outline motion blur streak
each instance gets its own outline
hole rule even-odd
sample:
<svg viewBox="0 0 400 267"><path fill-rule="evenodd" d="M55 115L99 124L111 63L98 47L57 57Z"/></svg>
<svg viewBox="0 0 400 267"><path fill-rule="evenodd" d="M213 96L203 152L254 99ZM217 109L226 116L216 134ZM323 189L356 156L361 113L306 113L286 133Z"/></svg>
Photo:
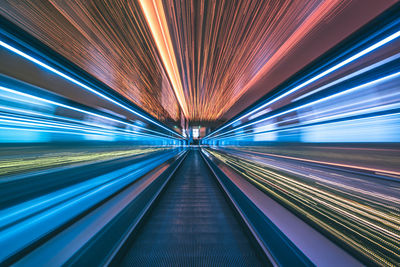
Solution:
<svg viewBox="0 0 400 267"><path fill-rule="evenodd" d="M395 0L256 0L39 0L31 1L1 0L0 8L0 266L300 266L400 266L400 2Z"/></svg>
<svg viewBox="0 0 400 267"><path fill-rule="evenodd" d="M316 32L329 41L320 44L325 51L338 41L326 38L325 25L352 8L357 12L362 13L353 1L326 0L296 1L253 1L249 0L235 1L209 1L201 0L179 1L160 0L138 1L113 0L103 1L68 1L46 0L17 3L11 0L5 0L0 6L1 14L27 31L56 51L73 62L159 119L179 121L182 112L185 118L191 120L218 120L256 83L263 77L269 74L281 60L290 59L297 62L297 48L302 47L307 51L303 55L311 54L304 42ZM377 8L375 16L395 2L389 0L382 3L368 2ZM351 33L347 28L333 33L339 40ZM349 22L347 26L356 30L359 26L347 17ZM311 60L308 55L306 60Z"/></svg>
<svg viewBox="0 0 400 267"><path fill-rule="evenodd" d="M179 103L185 116L188 117L188 109L182 87L181 81L179 76L178 69L174 52L170 38L170 35L166 23L161 1L153 1L155 0L147 1L145 0L140 2L148 23L151 30L164 64L166 67L169 77L171 80L173 85L172 86Z"/></svg>
<svg viewBox="0 0 400 267"><path fill-rule="evenodd" d="M263 100L209 134L201 141L209 155L241 175L270 196L347 248L366 262L387 266L398 266L400 262L400 193L400 86L400 22L398 11L386 17L387 21L374 29L367 30L352 42L341 44L348 50L335 50L319 60L278 88L277 92L266 96Z"/></svg>
<svg viewBox="0 0 400 267"><path fill-rule="evenodd" d="M305 219L310 221L379 264L397 266L400 262L399 253L400 247L398 241L400 237L399 224L400 198L398 197L399 181L386 181L381 178L368 177L367 175L346 173L345 171L326 169L318 165L314 166L282 161L276 157L272 159L261 156L253 156L238 149L237 153L233 152L227 153L217 150L208 150L211 154L237 171L260 188L287 206Z"/></svg>
<svg viewBox="0 0 400 267"><path fill-rule="evenodd" d="M133 129L139 129L143 131L148 131L154 133L158 135L169 137L168 135L153 131L137 125L120 120L91 112L87 111L74 107L59 103L46 99L30 95L8 88L1 86L0 85L0 90L1 90L12 93L13 94L18 95L37 100L41 102L49 103L49 104L73 110L82 113L108 120L109 121L115 122L129 126L133 127ZM12 111L24 112L27 114L35 114L30 111L25 111L14 109L13 109L9 107L2 106L0 109L2 109ZM144 134L136 131L130 131L132 132L141 135L146 135ZM51 116L53 120L57 117ZM14 97L13 100L17 100L19 99ZM6 98L10 98L9 94L8 96L7 94ZM25 98L22 102L26 102ZM37 117L35 120L37 121ZM68 127L72 127L71 125ZM91 123L86 123L89 124Z"/></svg>
<svg viewBox="0 0 400 267"><path fill-rule="evenodd" d="M167 19L170 23L171 31L174 35L172 39L177 50L179 64L188 103L191 110L189 119L196 120L214 120L222 115L242 96L251 85L251 81L259 75L264 75L268 69L288 53L328 15L340 9L341 1L317 1L303 3L286 1L282 4L273 1L267 5L259 1L241 1L237 3L233 1L219 1L214 3L205 1L188 1L173 3L169 1L163 1ZM194 6L200 11L196 13L188 12ZM203 49L196 49L200 44Z"/></svg>
<svg viewBox="0 0 400 267"><path fill-rule="evenodd" d="M133 113L138 116L155 124L173 133L174 134L179 136L178 134L174 132L162 125L155 121L140 113L109 97L103 94L75 79L67 75L48 65L42 62L15 48L0 40L0 45L9 50L41 66L50 71L55 73L60 76L72 82L93 93L102 97L108 101L109 101Z"/></svg>
<svg viewBox="0 0 400 267"><path fill-rule="evenodd" d="M180 109L166 73L157 52L151 33L147 27L139 2L135 1L86 1L49 1L45 0L25 2L2 1L0 5L0 13L5 17L24 27L27 31L95 77L141 107L155 117L162 120L178 120L180 116Z"/></svg>
<svg viewBox="0 0 400 267"><path fill-rule="evenodd" d="M247 117L262 109L264 109L273 103L285 97L286 96L295 92L333 72L359 58L363 56L400 37L400 31L395 33L378 42L364 50L343 61L336 65L323 72L304 82L292 89L288 90L284 93L257 108L242 116L236 119L230 123L225 125L208 136L212 137L214 135L218 132L231 125L239 121L245 117ZM328 87L326 87L326 85L324 89ZM362 73L357 73L360 74Z"/></svg>
<svg viewBox="0 0 400 267"><path fill-rule="evenodd" d="M168 168L175 158L182 155L181 145L185 142L180 135L133 105L127 105L124 100L106 95L100 88L89 86L78 78L81 73L65 73L54 66L59 62L51 58L39 59L29 55L34 53L27 48L23 51L1 41L1 52L16 54L21 67L30 66L32 71L40 71L44 78L50 76L61 84L65 79L73 84L72 89L86 92L90 97L99 96L110 106L117 105L130 112L132 116L126 117L99 106L87 105L73 101L64 96L7 75L0 74L0 195L0 242L2 249L0 253L0 264L16 263L14 256L29 250L31 246L42 242L54 233L92 210L131 185L148 173L159 168L164 170ZM21 68L13 68L14 73L18 74Z"/></svg>
<svg viewBox="0 0 400 267"><path fill-rule="evenodd" d="M233 136L236 140L239 137L253 136L260 135L270 132L274 132L276 130L269 130L261 123L276 118L312 106L317 106L321 103L332 100L337 101L335 98L340 98L344 96L348 97L347 94L354 94L363 89L365 94L367 87L375 89L380 85L382 93L386 87L382 86L386 81L390 85L395 86L387 89L388 95L384 97L387 98L390 104L381 104L380 106L372 108L361 107L359 111L354 110L354 105L364 105L362 104L372 105L369 103L377 100L373 99L367 99L369 100L362 99L358 102L340 106L341 111L338 113L338 107L332 106L334 107L326 110L318 109L324 112L315 112L311 114L304 113L307 115L298 116L294 119L292 118L287 120L287 122L291 122L294 120L305 121L301 123L299 121L297 127L304 125L325 122L329 122L334 119L338 119L362 115L372 114L376 112L389 111L395 111L400 108L400 104L396 103L399 100L400 94L397 89L396 85L400 77L400 72L357 86L305 104L271 116L267 116L264 118L233 129L222 134L214 136L213 139L218 140ZM262 127L254 126L250 134L233 134L229 135L227 134L258 124ZM351 112L346 113L344 108L351 109ZM276 122L278 123L268 125L274 126L282 122ZM283 129L292 127L292 124L288 127L280 127ZM400 140L392 139L389 141L400 141ZM314 117L314 118L307 119L307 117ZM379 99L383 98L379 95ZM328 105L324 104L326 108ZM322 116L323 113L326 116ZM396 116L397 112L394 115Z"/></svg>

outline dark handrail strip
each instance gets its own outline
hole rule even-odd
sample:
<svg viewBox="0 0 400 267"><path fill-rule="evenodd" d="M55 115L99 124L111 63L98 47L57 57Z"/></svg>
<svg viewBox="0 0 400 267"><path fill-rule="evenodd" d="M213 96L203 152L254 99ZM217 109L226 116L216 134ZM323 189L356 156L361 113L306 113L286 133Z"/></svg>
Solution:
<svg viewBox="0 0 400 267"><path fill-rule="evenodd" d="M160 195L165 189L168 183L186 158L188 151L185 151L162 175L164 178L159 178L152 184L152 188L146 188L148 192L143 192L141 196L137 198L141 197L140 202L145 204L142 210L139 214L135 221L132 222L129 228L119 242L112 252L103 263L103 266L111 266L120 260L120 256L124 254L124 247L135 232L140 226L156 202ZM150 200L142 200L147 197ZM155 190L157 191L152 194L150 193ZM161 186L158 185L161 184ZM143 195L146 194L146 196Z"/></svg>

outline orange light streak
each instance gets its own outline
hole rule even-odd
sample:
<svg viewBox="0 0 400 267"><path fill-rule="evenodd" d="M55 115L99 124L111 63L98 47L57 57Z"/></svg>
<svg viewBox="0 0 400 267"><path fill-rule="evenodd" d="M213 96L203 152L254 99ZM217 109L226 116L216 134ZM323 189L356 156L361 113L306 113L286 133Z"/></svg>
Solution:
<svg viewBox="0 0 400 267"><path fill-rule="evenodd" d="M243 0L238 2L232 1L208 1L189 0L185 1L162 1L164 13L169 29L182 84L189 110L189 120L196 121L204 120L209 121L217 120L231 108L250 87L254 79L258 79L275 66L283 58L288 56L299 43L303 40L326 18L337 13L341 6L346 5L343 1L335 0L285 1L280 2Z"/></svg>
<svg viewBox="0 0 400 267"><path fill-rule="evenodd" d="M4 0L0 4L0 14L22 28L48 46L158 119L175 123L184 118L189 121L214 121L231 116L236 110L251 104L252 100L244 95L263 95L269 92L276 81L270 75L285 62L298 62L294 52L303 47L314 36L324 37L336 19L356 6L353 2L364 1L316 0L300 1L242 0L238 1L226 0L211 1L199 0L106 0L81 0L67 1L57 0L23 1ZM320 44L321 52L328 50L333 42ZM388 7L396 1L390 0L375 6ZM310 61L319 55L311 52ZM307 60L300 57L299 62L305 65ZM288 78L293 70L288 70Z"/></svg>
<svg viewBox="0 0 400 267"><path fill-rule="evenodd" d="M336 9L341 2L340 0L330 0L322 3L301 25L283 44L272 56L260 70L243 88L232 100L229 105L233 105L236 101L262 77L266 75L277 63L290 53L290 50L294 48L313 28L324 20L332 11Z"/></svg>
<svg viewBox="0 0 400 267"><path fill-rule="evenodd" d="M177 99L184 114L187 119L189 114L181 82L175 55L170 37L170 36L161 1L151 0L153 1L145 0L141 0L140 3L147 22L149 27L151 31L159 52L169 77L174 91Z"/></svg>
<svg viewBox="0 0 400 267"><path fill-rule="evenodd" d="M72 62L161 121L178 121L181 113L177 99L150 30L139 3L135 1L117 0L100 1L96 0L77 0L71 1L49 0L19 2L6 0L0 3L0 14L27 31L46 45ZM65 96L80 103L87 104L87 100L61 88L56 88L55 93L59 92ZM53 90L45 85L39 85L46 89ZM114 110L117 114L120 110Z"/></svg>

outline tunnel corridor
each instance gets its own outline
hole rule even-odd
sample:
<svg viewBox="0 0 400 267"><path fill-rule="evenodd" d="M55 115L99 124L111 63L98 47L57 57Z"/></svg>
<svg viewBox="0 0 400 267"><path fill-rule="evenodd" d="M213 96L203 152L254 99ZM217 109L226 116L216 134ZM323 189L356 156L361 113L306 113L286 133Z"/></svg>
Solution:
<svg viewBox="0 0 400 267"><path fill-rule="evenodd" d="M83 0L64 1L50 0L27 1L3 0L0 6L0 266L400 266L400 3L395 0L382 1L366 0L233 1L181 0Z"/></svg>

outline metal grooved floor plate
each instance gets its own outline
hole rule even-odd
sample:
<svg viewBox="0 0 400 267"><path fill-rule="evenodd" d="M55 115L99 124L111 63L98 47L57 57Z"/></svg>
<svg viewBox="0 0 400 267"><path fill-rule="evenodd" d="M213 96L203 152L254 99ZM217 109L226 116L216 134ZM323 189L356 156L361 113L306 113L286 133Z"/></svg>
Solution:
<svg viewBox="0 0 400 267"><path fill-rule="evenodd" d="M219 188L198 151L191 151L173 178L149 217L130 247L122 262L122 266L262 266L262 262L243 229L235 217L230 207Z"/></svg>

